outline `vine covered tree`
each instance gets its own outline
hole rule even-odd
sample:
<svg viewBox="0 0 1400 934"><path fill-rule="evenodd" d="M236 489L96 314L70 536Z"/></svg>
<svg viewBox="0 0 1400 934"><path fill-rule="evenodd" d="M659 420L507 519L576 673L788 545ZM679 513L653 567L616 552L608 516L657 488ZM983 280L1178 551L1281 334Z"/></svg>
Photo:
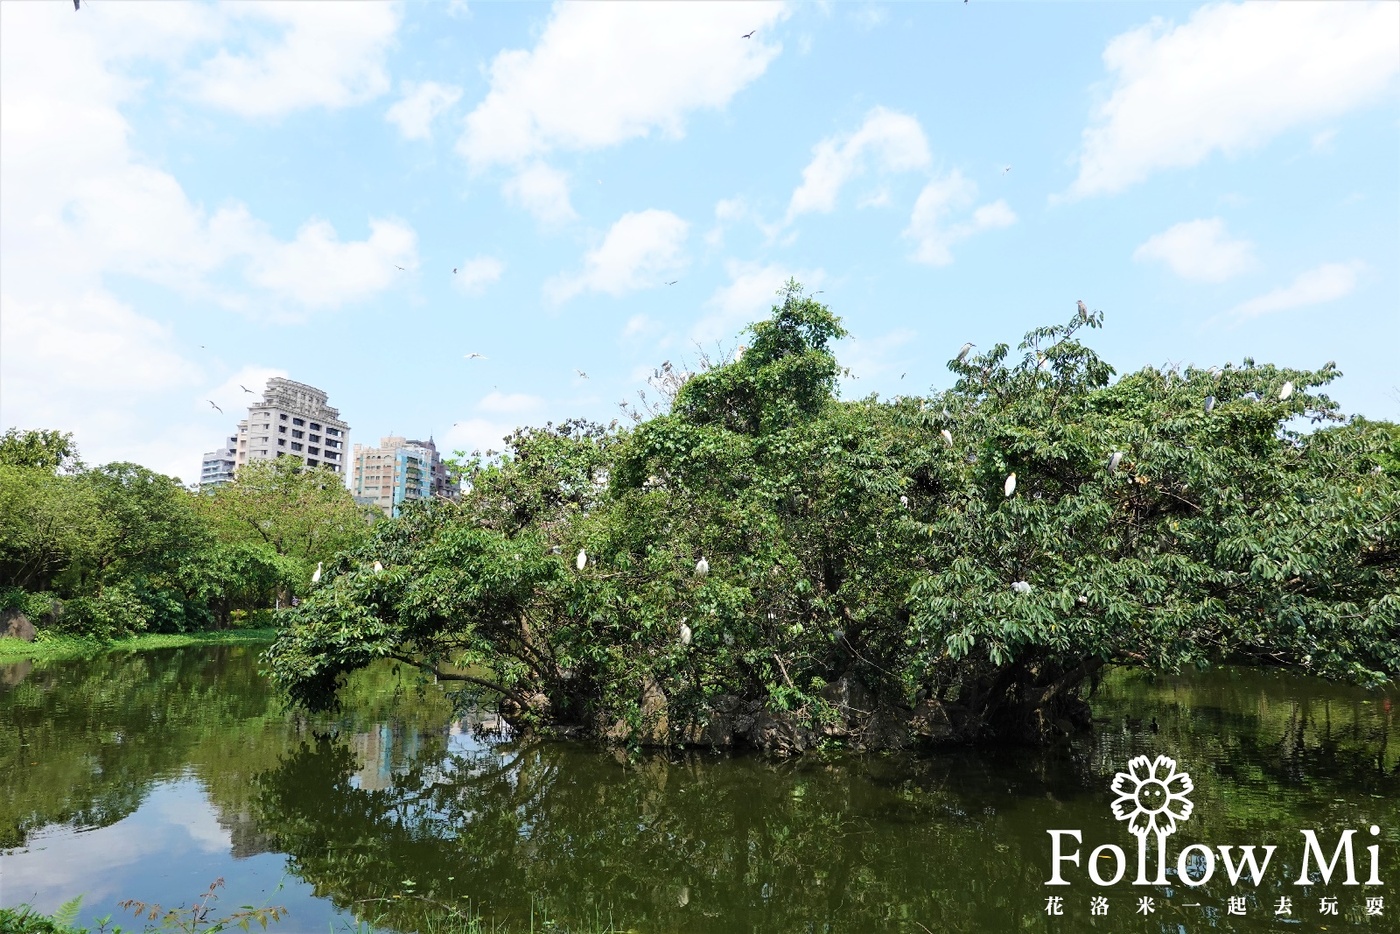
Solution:
<svg viewBox="0 0 1400 934"><path fill-rule="evenodd" d="M644 743L744 744L793 752L830 738L871 746L1052 737L1087 723L1083 692L1107 664L1166 670L1230 659L1292 666L1327 676L1374 682L1400 675L1400 489L1386 465L1395 437L1387 424L1344 419L1322 389L1340 374L1254 364L1131 373L1120 377L1081 340L1103 322L1098 312L1030 332L1015 353L1007 344L949 362L956 384L926 398L839 400L833 342L844 335L839 319L790 282L770 319L751 326L748 353L698 373L680 388L669 411L622 432L577 422L515 433L499 461L474 464L462 501L425 503L378 527L367 545L341 554L314 593L295 610L269 656L274 675L299 703L332 704L341 675L388 656L501 695L503 712L519 726Z"/></svg>

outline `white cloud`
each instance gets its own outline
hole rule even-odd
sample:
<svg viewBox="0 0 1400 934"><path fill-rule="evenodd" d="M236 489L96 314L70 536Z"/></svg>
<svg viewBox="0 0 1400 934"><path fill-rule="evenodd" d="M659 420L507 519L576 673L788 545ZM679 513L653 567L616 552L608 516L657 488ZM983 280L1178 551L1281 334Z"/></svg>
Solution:
<svg viewBox="0 0 1400 934"><path fill-rule="evenodd" d="M578 218L569 198L568 175L537 160L520 170L504 184L503 190L507 197L522 207L539 221L547 225L559 225Z"/></svg>
<svg viewBox="0 0 1400 934"><path fill-rule="evenodd" d="M543 156L553 149L595 150L658 131L675 139L682 135L687 111L723 108L735 94L763 73L782 48L764 41L765 30L789 15L782 3L565 3L556 5L533 51L505 50L490 65L490 92L469 116L458 149L476 167L518 163ZM759 30L751 40L740 40L742 33Z"/></svg>
<svg viewBox="0 0 1400 934"><path fill-rule="evenodd" d="M408 270L416 267L416 235L411 228L396 222L376 219L370 222L371 236L365 241L340 242L331 224L318 220L307 221L292 242L263 245L252 258L248 270L249 282L291 298L308 307L336 306L387 288L401 272L395 266L403 266Z"/></svg>
<svg viewBox="0 0 1400 934"><path fill-rule="evenodd" d="M910 222L903 235L918 242L913 256L917 262L944 267L953 262L951 246L980 232L1008 227L1016 223L1017 216L1003 199L977 207L966 220L952 222L954 216L967 210L976 199L977 185L954 170L945 176L930 181L921 192L913 210Z"/></svg>
<svg viewBox="0 0 1400 934"><path fill-rule="evenodd" d="M460 87L444 85L431 81L419 83L404 82L404 96L387 110L385 119L397 125L404 138L412 140L427 140L431 138L433 121L457 102L463 93Z"/></svg>
<svg viewBox="0 0 1400 934"><path fill-rule="evenodd" d="M840 189L850 180L864 174L871 161L883 172L901 172L926 168L931 162L927 141L918 120L910 116L878 107L870 111L861 127L851 134L834 136L821 141L813 149L813 158L803 171L803 181L792 195L787 214L789 221L801 213L833 211Z"/></svg>
<svg viewBox="0 0 1400 934"><path fill-rule="evenodd" d="M624 340L635 340L644 338L657 332L659 328L656 322L644 313L632 316L625 325L621 335Z"/></svg>
<svg viewBox="0 0 1400 934"><path fill-rule="evenodd" d="M472 293L479 293L489 284L499 281L504 271L504 264L497 258L486 256L480 256L468 260L458 267L453 282L459 289Z"/></svg>
<svg viewBox="0 0 1400 934"><path fill-rule="evenodd" d="M1248 300L1236 306L1231 313L1238 318L1249 318L1271 313L1330 302L1344 297L1354 291L1359 274L1366 268L1364 263L1355 261L1325 264L1299 274L1292 283Z"/></svg>
<svg viewBox="0 0 1400 934"><path fill-rule="evenodd" d="M730 261L727 265L730 282L716 290L704 305L710 312L692 327L691 339L701 343L732 340L745 325L767 317L773 306L779 304L779 294L789 278L796 278L810 294L824 283L826 274L820 269L797 270L775 264L762 265Z"/></svg>
<svg viewBox="0 0 1400 934"><path fill-rule="evenodd" d="M1186 24L1172 28L1161 19L1113 38L1102 55L1114 85L1083 134L1078 176L1070 190L1072 197L1118 192L1160 170L1195 166L1217 151L1232 156L1258 147L1290 128L1336 116L1381 98L1400 70L1395 38L1400 32L1400 5L1393 3L1258 3L1210 5L1197 10Z"/></svg>
<svg viewBox="0 0 1400 934"><path fill-rule="evenodd" d="M1182 222L1154 235L1136 249L1132 257L1137 261L1154 260L1164 263L1177 275L1185 279L1208 282L1222 282L1255 266L1254 244L1246 239L1229 239L1223 219L1217 217Z"/></svg>
<svg viewBox="0 0 1400 934"><path fill-rule="evenodd" d="M345 107L370 101L390 89L383 61L399 25L399 11L395 4L325 1L315 3L255 2L248 0L221 8L232 24L242 25L249 54L233 54L224 48L185 77L189 95L205 103L247 117L274 117L310 107Z"/></svg>
<svg viewBox="0 0 1400 934"><path fill-rule="evenodd" d="M611 228L600 245L584 256L584 270L579 275L554 277L545 286L546 293L553 302L563 302L585 291L596 291L618 296L643 288L660 285L662 277L681 268L685 262L683 249L690 225L674 214L656 209L624 214Z"/></svg>

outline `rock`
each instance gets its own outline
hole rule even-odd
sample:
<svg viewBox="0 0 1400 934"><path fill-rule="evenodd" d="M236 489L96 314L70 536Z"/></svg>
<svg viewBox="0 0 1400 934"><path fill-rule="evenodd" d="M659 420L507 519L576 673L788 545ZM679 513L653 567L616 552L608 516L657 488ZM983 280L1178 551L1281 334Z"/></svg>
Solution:
<svg viewBox="0 0 1400 934"><path fill-rule="evenodd" d="M27 642L32 642L35 638L35 629L28 617L18 610L12 609L0 611L0 638L17 638Z"/></svg>
<svg viewBox="0 0 1400 934"><path fill-rule="evenodd" d="M33 662L27 659L17 663L0 664L0 689L8 690L23 682L33 669Z"/></svg>
<svg viewBox="0 0 1400 934"><path fill-rule="evenodd" d="M955 730L946 712L938 701L929 698L916 706L913 711L910 721L911 732L925 742L934 744L952 741L955 737Z"/></svg>

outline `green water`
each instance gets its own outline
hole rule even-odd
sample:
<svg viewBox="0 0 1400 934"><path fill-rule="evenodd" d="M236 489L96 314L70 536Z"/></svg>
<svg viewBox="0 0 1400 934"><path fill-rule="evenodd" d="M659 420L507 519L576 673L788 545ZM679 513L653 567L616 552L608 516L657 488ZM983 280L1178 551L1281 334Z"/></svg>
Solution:
<svg viewBox="0 0 1400 934"><path fill-rule="evenodd" d="M602 930L686 932L1400 930L1400 745L1392 740L1400 697L1274 673L1229 669L1174 678L1111 677L1095 696L1096 732L1052 750L967 751L933 756L813 756L787 761L705 754L629 756L578 744L515 741L482 728L480 715L457 716L443 693L383 666L356 678L340 715L310 719L286 713L258 671L256 650L226 646L0 668L0 903L51 909L84 892L84 922L111 912L120 898L187 904L217 877L226 880L220 905L274 904L292 909L278 931L352 930L360 917L405 930L427 929L451 905L467 906L497 930ZM1172 867L1167 886L1135 886L1137 841L1111 811L1110 781L1135 755L1172 756L1193 779L1192 814L1167 841L1170 867L1189 844L1278 846L1260 884L1230 883L1221 865L1202 887L1184 886ZM1347 885L1340 863L1330 884L1299 885L1304 829L1315 830L1330 859L1342 831L1351 828L1357 885ZM1123 848L1128 870L1120 883L1100 888L1084 871L1101 843ZM1067 886L1051 887L1051 828L1081 832L1080 865L1061 863ZM1367 886L1372 845L1378 846L1380 886ZM1063 916L1046 914L1050 896L1063 897ZM1090 913L1094 896L1106 898L1107 916ZM1280 897L1290 898L1292 915L1275 915ZM1336 915L1321 913L1323 898L1336 898ZM1142 897L1153 898L1152 914L1136 913Z"/></svg>

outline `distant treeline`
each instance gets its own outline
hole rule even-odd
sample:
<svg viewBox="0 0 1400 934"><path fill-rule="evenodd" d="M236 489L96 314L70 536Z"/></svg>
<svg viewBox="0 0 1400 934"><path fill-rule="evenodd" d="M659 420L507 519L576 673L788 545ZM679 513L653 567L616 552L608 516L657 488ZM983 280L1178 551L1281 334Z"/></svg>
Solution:
<svg viewBox="0 0 1400 934"><path fill-rule="evenodd" d="M108 638L140 632L179 632L271 621L269 610L307 588L315 565L368 539L373 516L355 503L341 477L329 470L305 468L294 458L255 462L241 468L235 481L205 494L188 490L176 479L128 462L89 467L80 461L70 433L10 428L0 439L0 610L21 609L38 628Z"/></svg>

